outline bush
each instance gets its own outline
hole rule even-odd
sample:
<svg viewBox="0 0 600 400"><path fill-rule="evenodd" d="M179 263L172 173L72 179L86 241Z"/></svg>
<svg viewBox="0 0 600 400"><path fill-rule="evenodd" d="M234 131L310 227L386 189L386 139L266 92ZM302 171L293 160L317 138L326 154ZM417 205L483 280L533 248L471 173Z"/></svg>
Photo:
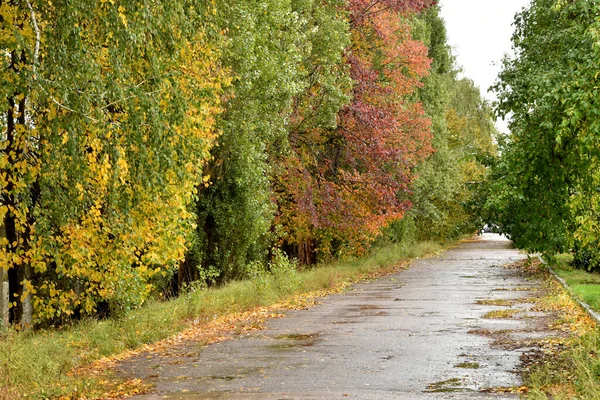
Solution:
<svg viewBox="0 0 600 400"><path fill-rule="evenodd" d="M600 272L600 245L593 248L588 247L584 248L576 245L574 249L574 256L573 260L571 264L574 268L585 270L591 272Z"/></svg>

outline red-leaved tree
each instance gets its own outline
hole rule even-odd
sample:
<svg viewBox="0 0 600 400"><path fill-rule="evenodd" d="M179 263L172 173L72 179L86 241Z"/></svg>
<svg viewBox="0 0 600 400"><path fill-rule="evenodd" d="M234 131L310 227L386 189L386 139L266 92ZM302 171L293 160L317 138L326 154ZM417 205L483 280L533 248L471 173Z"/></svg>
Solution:
<svg viewBox="0 0 600 400"><path fill-rule="evenodd" d="M406 17L433 3L425 0L404 1L392 0L350 0L349 5L352 41L344 56L345 68L354 82L351 92L351 101L340 110L336 128L325 129L317 124L306 123L306 113L297 112L292 122L290 137L292 152L279 167L279 176L276 184L277 202L279 206L278 223L284 230L284 240L288 249L304 263L314 262L316 253L326 257L331 254L358 253L365 251L384 226L397 219L411 206L407 199L414 176L413 170L419 162L432 153L430 122L424 115L423 108L410 97L421 84L420 80L428 73L430 62L425 45L412 39ZM327 88L312 88L316 96ZM313 102L313 107L319 107L319 102Z"/></svg>

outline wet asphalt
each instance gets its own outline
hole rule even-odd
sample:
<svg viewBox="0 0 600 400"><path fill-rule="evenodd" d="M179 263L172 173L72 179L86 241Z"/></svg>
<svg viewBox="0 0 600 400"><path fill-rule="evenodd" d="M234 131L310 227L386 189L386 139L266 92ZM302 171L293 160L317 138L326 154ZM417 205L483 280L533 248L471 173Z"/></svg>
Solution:
<svg viewBox="0 0 600 400"><path fill-rule="evenodd" d="M234 339L203 347L191 341L170 352L144 353L120 364L120 376L140 378L154 385L153 393L134 397L140 399L413 399L515 399L518 395L507 393L488 393L487 388L519 386L521 381L518 373L521 355L529 349L494 345L491 336L480 333L489 331L514 332L514 341L529 336L541 337L546 333L532 326L540 317L526 300L540 284L502 266L527 257L511 247L508 240L492 233L465 241L438 256L414 261L410 268L372 282L356 285L345 293L321 299L320 304L308 310L289 311L286 318L269 320L264 330L238 335ZM482 318L486 313L507 307L476 304L482 300L505 300L518 299L510 307L519 311L519 318L488 319Z"/></svg>

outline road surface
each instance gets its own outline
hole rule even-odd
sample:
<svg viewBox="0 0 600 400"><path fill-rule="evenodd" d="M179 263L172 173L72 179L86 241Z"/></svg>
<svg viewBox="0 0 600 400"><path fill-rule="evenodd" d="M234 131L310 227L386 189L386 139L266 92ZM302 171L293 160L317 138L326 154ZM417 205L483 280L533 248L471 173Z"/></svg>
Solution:
<svg viewBox="0 0 600 400"><path fill-rule="evenodd" d="M358 284L344 294L330 296L309 310L289 312L286 318L268 321L264 330L238 336L234 339L204 347L188 342L169 352L145 353L120 365L119 372L122 376L142 378L154 385L153 393L141 395L137 399L387 399L515 399L517 394L487 392L487 388L520 386L519 371L520 357L529 348L513 344L548 335L546 315L532 310L533 306L528 300L540 284L514 270L502 267L526 256L510 247L510 242L497 235L484 234L432 258L417 260L406 270L370 283ZM507 318L482 318L491 311L508 309L519 312ZM509 300L510 307L490 304L494 301Z"/></svg>

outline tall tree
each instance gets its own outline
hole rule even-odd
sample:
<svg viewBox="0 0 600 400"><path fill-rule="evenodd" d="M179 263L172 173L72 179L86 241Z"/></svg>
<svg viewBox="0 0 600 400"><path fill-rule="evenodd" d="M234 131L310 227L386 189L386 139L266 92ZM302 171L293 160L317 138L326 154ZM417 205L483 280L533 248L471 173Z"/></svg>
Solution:
<svg viewBox="0 0 600 400"><path fill-rule="evenodd" d="M416 168L417 176L410 195L412 207L403 220L395 222L386 232L393 240L402 241L450 238L475 230L479 218L472 206L480 195L480 187L488 172L482 161L496 152L492 140L496 133L493 123L492 109L482 97L478 88L468 78L459 78L459 71L454 62L454 57L447 41L445 24L440 15L439 6L434 6L410 19L415 38L423 42L428 47L428 55L432 62L430 74L423 78L423 85L416 93L432 123L432 146L435 151Z"/></svg>
<svg viewBox="0 0 600 400"><path fill-rule="evenodd" d="M292 133L292 144L298 160L286 170L283 199L290 199L281 220L288 236L284 239L313 255L306 260L314 260L315 251L323 258L336 254L365 252L383 227L399 217L410 207L406 194L412 182L414 167L431 151L429 121L424 117L421 105L410 98L429 69L426 47L411 38L410 28L404 16L419 10L430 2L378 1L372 2L352 1L348 5L351 33L351 45L346 51L344 60L354 83L351 102L340 110L335 126L323 126Z"/></svg>
<svg viewBox="0 0 600 400"><path fill-rule="evenodd" d="M340 104L345 95L339 85L349 85L336 65L347 43L347 25L338 0L320 1L239 0L235 2L225 1L217 3L217 17L219 26L226 32L229 41L223 50L225 64L235 76L225 113L218 123L223 134L212 153L213 159L205 173L212 184L200 188L200 200L196 208L198 228L195 248L189 253L186 273L192 280L199 274L204 279L221 281L243 276L247 273L246 266L253 261L264 261L278 234L273 221L276 205L273 191L282 167L278 160L288 163L290 146L288 134L290 124L307 126L315 121L331 124L340 107L330 101L331 97ZM317 94L324 87L323 95Z"/></svg>
<svg viewBox="0 0 600 400"><path fill-rule="evenodd" d="M599 74L599 27L597 18L598 2L593 0L571 2L559 0L537 0L516 16L513 43L516 56L505 60L500 78L496 86L500 100L498 111L503 116L511 114L510 127L512 134L502 151L502 157L496 169L496 177L493 188L495 195L489 202L504 230L514 239L517 246L533 251L543 251L549 254L573 248L579 252L588 251L591 257L599 260L600 249L597 235L592 235L593 240L583 239L598 220L592 211L597 203L597 172L600 149L600 126L597 81Z"/></svg>
<svg viewBox="0 0 600 400"><path fill-rule="evenodd" d="M178 1L152 2L81 2L13 0L0 2L1 79L0 106L5 115L0 120L0 219L4 221L5 237L0 238L0 267L8 271L12 303L11 322L30 322L33 315L37 321L64 319L76 313L94 314L102 304L116 311L138 306L148 296L150 278L171 271L181 260L193 221L187 208L192 199L194 184L215 136L214 117L219 112L221 85L227 81L218 64L218 51L207 39L200 22L209 8L195 2Z"/></svg>

